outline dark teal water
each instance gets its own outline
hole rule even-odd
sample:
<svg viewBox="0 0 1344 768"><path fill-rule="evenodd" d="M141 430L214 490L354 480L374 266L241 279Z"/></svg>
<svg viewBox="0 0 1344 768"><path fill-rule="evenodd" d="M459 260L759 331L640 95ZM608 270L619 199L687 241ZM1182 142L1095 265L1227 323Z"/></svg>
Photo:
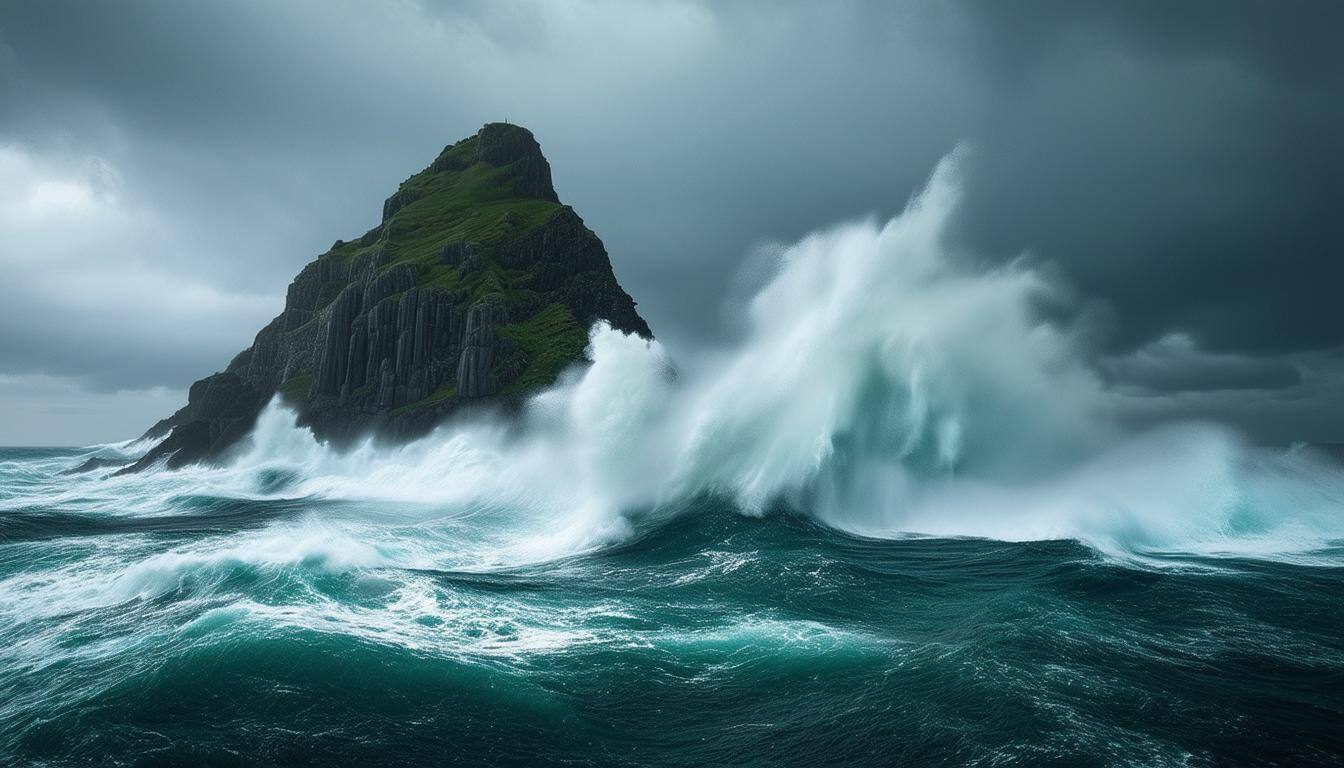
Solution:
<svg viewBox="0 0 1344 768"><path fill-rule="evenodd" d="M1306 562L1184 555L1115 558L1070 540L1018 543L962 538L857 539L784 510L753 519L710 497L689 500L615 544L532 564L486 563L477 529L517 535L489 509L335 499L313 494L285 497L297 479L279 471L254 475L251 493L222 493L219 477L203 471L123 481L55 476L87 451L0 450L0 765L852 765L1339 765L1344 750L1344 566L1338 541Z"/></svg>

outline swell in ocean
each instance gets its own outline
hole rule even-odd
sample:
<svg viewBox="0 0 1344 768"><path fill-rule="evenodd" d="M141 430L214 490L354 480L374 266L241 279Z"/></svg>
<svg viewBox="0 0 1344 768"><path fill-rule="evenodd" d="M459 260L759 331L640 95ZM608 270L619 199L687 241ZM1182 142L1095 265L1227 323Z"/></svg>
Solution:
<svg viewBox="0 0 1344 768"><path fill-rule="evenodd" d="M657 343L594 327L586 365L534 399L518 420L462 419L410 444L334 450L315 439L279 401L265 409L249 441L224 465L126 475L60 473L92 457L133 458L149 446L132 443L68 450L0 449L0 755L17 764L928 764L1328 764L1344 752L1344 605L1344 471L1307 449L1260 449L1218 424L1173 424L1139 433L1126 427L1125 404L1086 364L1084 331L1043 322L1035 308L1067 291L1022 261L986 271L949 252L944 232L957 204L956 157L950 157L901 216L841 225L769 252L774 268L744 308L738 341L674 363Z"/></svg>

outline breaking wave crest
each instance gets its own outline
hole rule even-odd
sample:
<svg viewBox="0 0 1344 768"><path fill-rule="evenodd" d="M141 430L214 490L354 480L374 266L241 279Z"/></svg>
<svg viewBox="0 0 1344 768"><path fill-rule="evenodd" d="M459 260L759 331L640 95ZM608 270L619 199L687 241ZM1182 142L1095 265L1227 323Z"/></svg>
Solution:
<svg viewBox="0 0 1344 768"><path fill-rule="evenodd" d="M967 764L1337 764L1344 630L1337 599L1344 581L1344 470L1307 450L1262 450L1217 424L1175 424L1142 433L1127 427L1123 401L1092 374L1080 330L1042 322L1033 307L1065 297L1060 286L1022 262L986 271L950 252L942 235L958 198L954 157L899 217L837 226L776 250L777 270L746 305L740 341L672 362L662 346L597 325L591 332L589 358L508 421L477 414L402 446L367 441L340 452L320 442L277 401L263 411L250 438L226 464L115 474L152 445L135 441L77 449L0 448L0 765L87 763L401 765L486 762L507 765L713 765L737 762Z"/></svg>
<svg viewBox="0 0 1344 768"><path fill-rule="evenodd" d="M1118 424L1116 401L1087 366L1075 331L1040 321L1035 306L1058 295L1062 288L1021 262L990 270L967 268L949 254L943 233L958 200L956 155L942 161L925 190L900 215L885 223L861 220L816 233L778 252L778 270L748 303L744 336L730 348L704 352L677 371L660 345L597 324L590 338L591 366L571 372L529 404L520 429L482 418L446 425L430 436L396 448L367 443L340 453L320 443L278 402L265 409L248 448L226 469L175 472L181 480L232 493L396 501L471 514L491 509L508 531L510 557L551 557L621 539L638 526L675 512L681 502L709 493L729 498L746 514L759 515L782 505L810 514L824 524L863 536L969 536L1010 540L1077 539L1110 554L1185 552L1258 556L1304 556L1336 546L1344 533L1344 473L1309 452L1255 449L1224 427L1190 424L1132 436Z"/></svg>

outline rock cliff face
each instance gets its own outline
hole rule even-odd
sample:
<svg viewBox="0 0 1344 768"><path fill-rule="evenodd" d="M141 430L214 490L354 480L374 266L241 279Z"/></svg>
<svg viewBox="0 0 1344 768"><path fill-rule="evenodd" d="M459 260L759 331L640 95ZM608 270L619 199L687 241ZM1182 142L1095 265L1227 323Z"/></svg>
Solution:
<svg viewBox="0 0 1344 768"><path fill-rule="evenodd" d="M423 433L449 414L469 404L508 405L553 382L562 369L582 359L587 329L599 318L624 331L652 337L629 295L617 283L603 244L570 207L560 204L552 186L550 168L532 134L522 127L495 123L445 149L428 168L406 180L384 204L381 223L354 242L340 241L304 268L289 286L284 309L227 368L192 385L187 406L150 428L146 437L168 436L128 472L165 459L171 468L216 457L247 434L272 395L280 393L320 437L338 442L369 433L401 438Z"/></svg>

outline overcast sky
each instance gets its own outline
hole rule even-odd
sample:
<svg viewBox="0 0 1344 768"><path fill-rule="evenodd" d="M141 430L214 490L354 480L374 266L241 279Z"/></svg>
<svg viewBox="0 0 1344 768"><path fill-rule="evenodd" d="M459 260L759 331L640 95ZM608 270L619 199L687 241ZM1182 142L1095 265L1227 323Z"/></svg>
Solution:
<svg viewBox="0 0 1344 768"><path fill-rule="evenodd" d="M987 262L1026 256L1054 271L1077 292L1069 313L1090 318L1096 368L1148 418L1209 417L1231 420L1266 442L1344 440L1344 43L1344 2L1162 2L708 2L601 0L313 2L44 2L0 4L0 444L80 444L134 436L182 403L188 383L223 367L282 306L286 283L317 253L378 223L382 200L445 145L505 118L533 129L552 165L557 190L604 239L620 280L672 352L723 338L724 306L753 247L857 216L896 214L944 154L964 142L966 198L954 230L960 251Z"/></svg>

